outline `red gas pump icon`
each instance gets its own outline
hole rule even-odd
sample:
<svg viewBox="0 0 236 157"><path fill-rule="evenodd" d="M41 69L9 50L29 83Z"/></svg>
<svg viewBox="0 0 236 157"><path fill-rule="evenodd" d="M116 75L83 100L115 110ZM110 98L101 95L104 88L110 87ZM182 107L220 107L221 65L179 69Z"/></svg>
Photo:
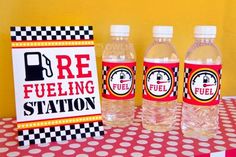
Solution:
<svg viewBox="0 0 236 157"><path fill-rule="evenodd" d="M26 74L25 80L28 81L33 81L44 80L43 73L44 69L47 77L52 77L53 75L52 69L51 66L51 62L43 53L43 55L39 52L27 52L24 54L25 70L25 76ZM42 56L45 60L45 64L48 66L49 70L43 67L42 62ZM50 73L49 71L50 69Z"/></svg>

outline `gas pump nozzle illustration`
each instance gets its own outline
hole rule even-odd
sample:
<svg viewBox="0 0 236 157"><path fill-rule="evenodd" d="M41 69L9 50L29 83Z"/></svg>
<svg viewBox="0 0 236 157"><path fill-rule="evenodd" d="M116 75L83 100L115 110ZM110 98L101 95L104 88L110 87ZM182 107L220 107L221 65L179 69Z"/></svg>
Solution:
<svg viewBox="0 0 236 157"><path fill-rule="evenodd" d="M47 77L52 77L53 75L52 69L51 66L51 62L43 53L43 55L39 52L27 52L24 54L25 68L25 73L26 75L25 80L28 81L33 81L44 80L43 73L44 69ZM49 70L43 67L42 62L42 56L43 56L45 60L45 64L48 66Z"/></svg>

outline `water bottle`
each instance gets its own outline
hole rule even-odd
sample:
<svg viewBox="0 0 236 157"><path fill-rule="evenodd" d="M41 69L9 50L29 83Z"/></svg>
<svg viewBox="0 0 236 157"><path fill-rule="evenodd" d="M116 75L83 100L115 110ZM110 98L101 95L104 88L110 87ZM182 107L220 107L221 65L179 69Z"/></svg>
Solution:
<svg viewBox="0 0 236 157"><path fill-rule="evenodd" d="M123 127L127 126L131 124L134 116L134 106L135 102L134 98L135 94L135 84L136 62L136 57L134 48L133 44L129 40L129 31L130 29L128 25L112 25L110 31L111 36L110 40L106 45L103 53L102 64L102 78L103 82L102 87L103 88L102 95L102 116L104 124L114 127Z"/></svg>
<svg viewBox="0 0 236 157"><path fill-rule="evenodd" d="M219 111L220 93L221 83L220 85L221 75L221 53L217 46L215 45L214 40L216 36L216 26L196 26L194 31L195 41L193 45L189 49L185 59L184 68L184 80L183 101L181 129L185 137L200 138L212 138L217 134L219 117L218 115Z"/></svg>
<svg viewBox="0 0 236 157"><path fill-rule="evenodd" d="M178 85L178 81L179 61L177 53L175 48L172 44L171 41L173 34L173 26L153 26L153 36L154 40L147 50L144 57L144 61L143 72L144 76L143 81L143 93L142 116L142 124L144 128L154 131L159 132L163 132L171 130L173 128L175 120L176 104Z"/></svg>

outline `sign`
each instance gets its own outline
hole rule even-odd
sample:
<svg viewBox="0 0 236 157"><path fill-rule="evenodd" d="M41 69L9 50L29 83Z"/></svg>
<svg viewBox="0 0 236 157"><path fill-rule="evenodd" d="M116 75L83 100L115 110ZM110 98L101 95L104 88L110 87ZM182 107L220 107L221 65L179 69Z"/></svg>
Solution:
<svg viewBox="0 0 236 157"><path fill-rule="evenodd" d="M17 120L18 138L20 146L34 144L45 143L55 141L60 141L93 136L99 136L104 134L102 122L96 64L93 36L93 31L91 26L56 26L34 27L11 27L12 53L14 73L15 97L17 116Z"/></svg>

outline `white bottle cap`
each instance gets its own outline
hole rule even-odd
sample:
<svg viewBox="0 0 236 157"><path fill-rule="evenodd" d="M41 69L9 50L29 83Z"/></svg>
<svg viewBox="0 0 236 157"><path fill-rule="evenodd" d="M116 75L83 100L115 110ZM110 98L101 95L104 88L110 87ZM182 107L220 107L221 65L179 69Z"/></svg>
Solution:
<svg viewBox="0 0 236 157"><path fill-rule="evenodd" d="M130 28L129 25L111 25L110 30L110 35L113 36L119 36L128 37L129 35Z"/></svg>
<svg viewBox="0 0 236 157"><path fill-rule="evenodd" d="M197 38L215 38L216 36L216 26L195 26L194 31L194 37Z"/></svg>
<svg viewBox="0 0 236 157"><path fill-rule="evenodd" d="M161 37L168 38L172 38L173 34L173 26L153 26L153 37Z"/></svg>

